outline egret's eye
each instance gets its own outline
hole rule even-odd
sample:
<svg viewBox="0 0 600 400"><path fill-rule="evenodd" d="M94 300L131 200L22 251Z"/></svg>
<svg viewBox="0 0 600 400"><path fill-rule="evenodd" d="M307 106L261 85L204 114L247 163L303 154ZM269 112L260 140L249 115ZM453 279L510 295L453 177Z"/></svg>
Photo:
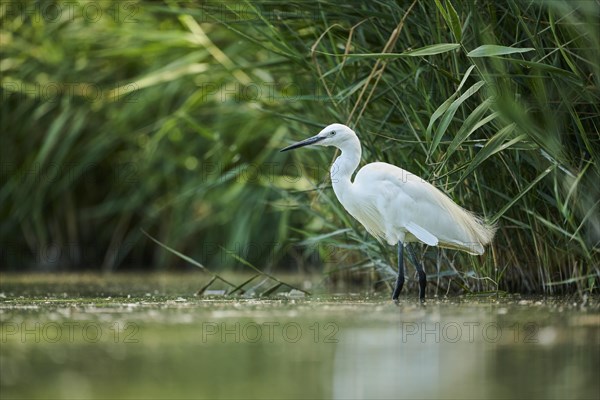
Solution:
<svg viewBox="0 0 600 400"><path fill-rule="evenodd" d="M336 133L336 131L331 131L330 134L330 136L334 136Z"/></svg>

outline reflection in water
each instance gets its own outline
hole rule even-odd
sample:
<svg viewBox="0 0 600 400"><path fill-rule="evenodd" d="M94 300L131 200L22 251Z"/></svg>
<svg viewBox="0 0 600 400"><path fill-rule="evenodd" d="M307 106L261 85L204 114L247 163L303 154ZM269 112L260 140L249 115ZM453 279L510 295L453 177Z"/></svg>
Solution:
<svg viewBox="0 0 600 400"><path fill-rule="evenodd" d="M490 319L489 312L467 319L447 313L443 322L436 313L423 316L418 320L411 318L387 326L350 328L345 330L335 354L333 386L333 397L338 399L361 398L402 398L411 399L452 398L494 399L501 398L548 398L555 399L588 398L596 399L600 397L597 373L600 367L600 318L596 318L595 327L559 326L542 326L534 314L532 320L513 318ZM545 319L545 324L553 322Z"/></svg>
<svg viewBox="0 0 600 400"><path fill-rule="evenodd" d="M472 380L481 381L486 356L484 346L480 343L438 343L439 337L433 331L424 336L426 340L422 342L420 335L416 340L402 339L404 331L397 327L375 329L357 329L345 334L336 352L333 387L334 398L342 399L353 398L405 398L409 399L424 398L454 398L461 397L486 398L485 388L479 383L474 384Z"/></svg>

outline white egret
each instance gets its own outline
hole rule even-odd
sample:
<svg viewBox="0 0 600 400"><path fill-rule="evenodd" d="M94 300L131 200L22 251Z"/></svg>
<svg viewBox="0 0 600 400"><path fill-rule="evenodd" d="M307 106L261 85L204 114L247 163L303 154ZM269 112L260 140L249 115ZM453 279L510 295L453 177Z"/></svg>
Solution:
<svg viewBox="0 0 600 400"><path fill-rule="evenodd" d="M418 272L420 289L419 294L421 300L425 299L426 275L409 243L419 241L431 246L437 246L460 250L477 255L483 254L485 245L491 242L495 232L495 227L485 223L475 215L459 206L437 188L414 174L391 164L380 162L369 163L360 169L352 182L352 175L359 165L361 158L361 147L359 139L353 130L344 125L336 123L328 126L315 136L289 146L280 151L286 151L310 145L334 146L341 150L341 154L333 163L330 172L333 189L342 206L376 238L398 247L398 275L392 299L397 300L404 282L403 250L406 246L408 256Z"/></svg>

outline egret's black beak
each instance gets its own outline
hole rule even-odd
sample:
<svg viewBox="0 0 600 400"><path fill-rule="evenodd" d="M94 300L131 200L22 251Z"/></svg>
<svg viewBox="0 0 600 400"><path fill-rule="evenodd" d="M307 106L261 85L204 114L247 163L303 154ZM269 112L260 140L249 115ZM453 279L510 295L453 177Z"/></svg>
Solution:
<svg viewBox="0 0 600 400"><path fill-rule="evenodd" d="M280 152L282 152L314 144L326 138L324 137L314 136L312 137L304 140L286 147L280 150Z"/></svg>

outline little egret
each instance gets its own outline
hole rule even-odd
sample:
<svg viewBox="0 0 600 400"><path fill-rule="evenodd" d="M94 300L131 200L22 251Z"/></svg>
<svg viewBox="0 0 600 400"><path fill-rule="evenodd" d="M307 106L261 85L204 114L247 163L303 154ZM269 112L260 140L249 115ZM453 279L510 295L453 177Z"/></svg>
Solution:
<svg viewBox="0 0 600 400"><path fill-rule="evenodd" d="M335 123L326 127L317 135L284 148L280 151L286 151L310 145L334 146L341 150L341 154L333 163L330 172L333 189L339 201L348 212L365 227L368 232L379 240L383 240L390 245L398 245L398 275L392 297L396 302L404 284L404 272L403 251L406 246L409 259L414 264L419 276L419 298L423 301L425 297L426 275L409 243L419 241L431 246L437 246L465 251L471 254L479 255L483 254L485 245L491 242L495 232L495 227L485 223L475 215L459 206L442 192L426 181L407 171L391 164L380 162L369 163L359 170L352 182L351 177L361 161L361 144L354 131L345 125Z"/></svg>

